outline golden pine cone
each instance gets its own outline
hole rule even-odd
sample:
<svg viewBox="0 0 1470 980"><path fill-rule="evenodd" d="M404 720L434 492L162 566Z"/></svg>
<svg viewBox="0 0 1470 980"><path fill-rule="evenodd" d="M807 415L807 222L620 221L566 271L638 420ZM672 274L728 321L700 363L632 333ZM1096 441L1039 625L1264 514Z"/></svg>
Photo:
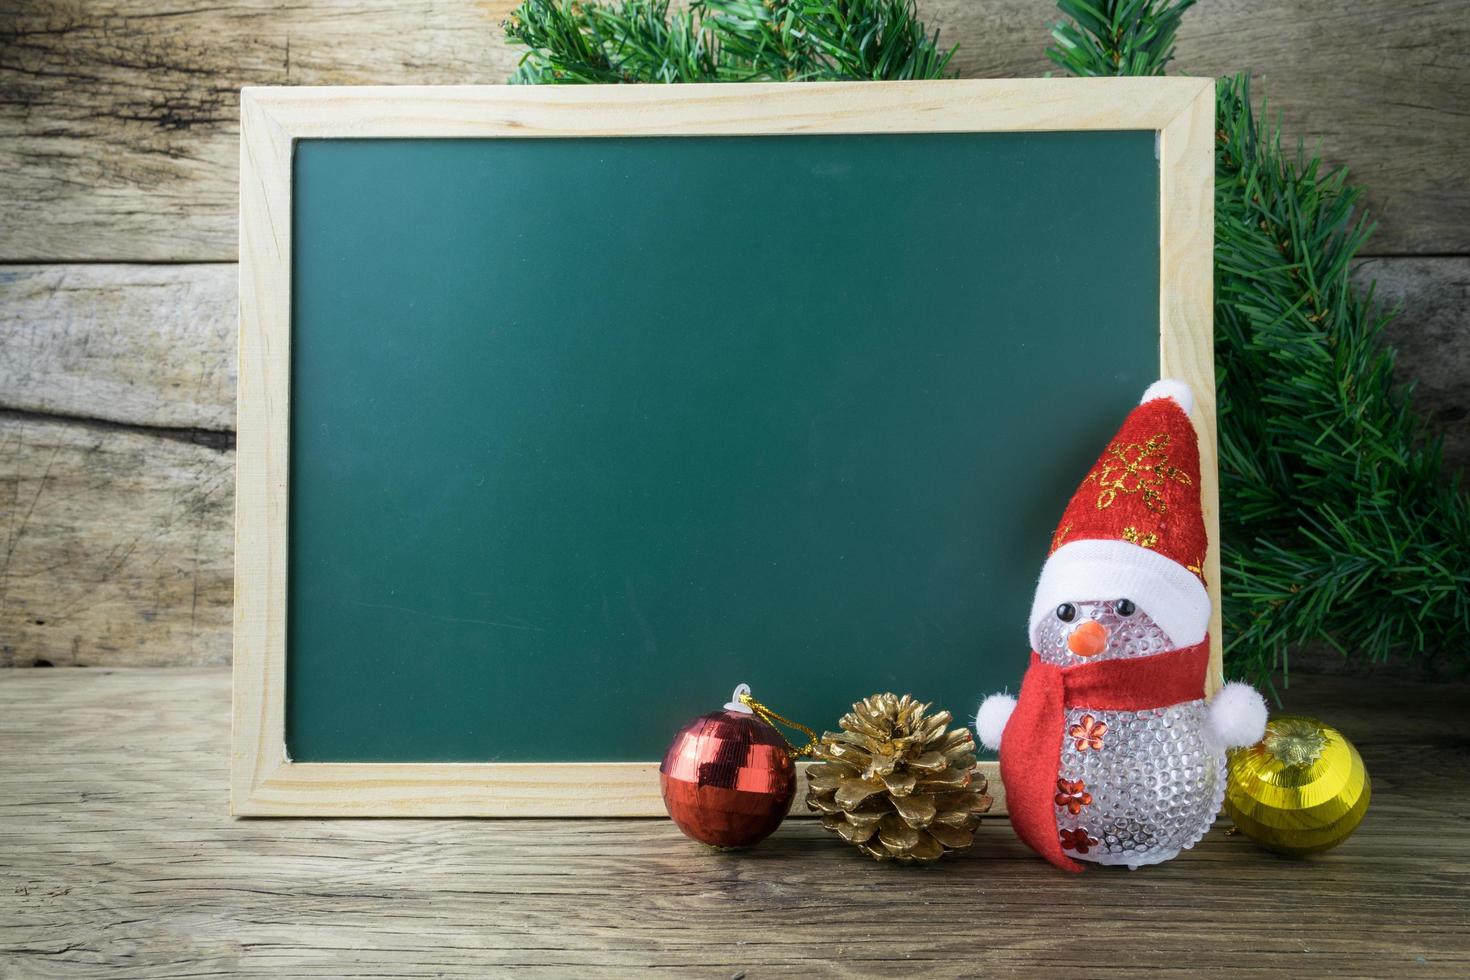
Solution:
<svg viewBox="0 0 1470 980"><path fill-rule="evenodd" d="M928 716L929 705L885 692L860 701L838 722L842 731L825 733L813 754L816 761L809 768L808 808L822 813L822 824L876 860L896 860L903 863L935 861L947 851L969 847L981 816L992 804L985 777L975 769L975 744L967 728L947 731L953 716L945 710Z"/></svg>

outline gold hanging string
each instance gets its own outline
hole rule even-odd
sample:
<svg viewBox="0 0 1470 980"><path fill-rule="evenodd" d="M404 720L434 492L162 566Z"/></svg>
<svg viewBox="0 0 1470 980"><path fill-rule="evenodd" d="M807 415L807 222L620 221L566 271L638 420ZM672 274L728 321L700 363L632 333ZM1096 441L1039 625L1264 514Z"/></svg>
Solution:
<svg viewBox="0 0 1470 980"><path fill-rule="evenodd" d="M820 739L812 729L778 714L754 699L747 690L738 695L739 702L749 708L758 716L774 727L778 724L805 734L809 740L807 744L799 748L778 728L778 732L787 744L789 752L793 759L813 755Z"/></svg>

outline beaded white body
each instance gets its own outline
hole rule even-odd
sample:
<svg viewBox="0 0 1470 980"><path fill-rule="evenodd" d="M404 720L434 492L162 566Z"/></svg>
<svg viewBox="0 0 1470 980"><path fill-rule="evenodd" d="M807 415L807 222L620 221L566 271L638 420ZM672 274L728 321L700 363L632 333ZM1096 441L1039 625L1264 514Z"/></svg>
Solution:
<svg viewBox="0 0 1470 980"><path fill-rule="evenodd" d="M1058 737L1062 742L1056 799L1057 828L1067 855L1079 860L1136 867L1167 861L1196 843L1207 832L1221 808L1225 786L1225 750L1212 729L1206 703L1201 699L1157 709L1126 711L1068 708ZM1065 622L1058 614L1047 617L1038 627L1038 655L1043 661L1062 667L1091 662L1151 656L1176 649L1171 639L1142 609L1119 600L1069 602L1060 608L1071 615ZM1105 647L1096 654L1082 657L1072 652L1067 641L1074 622L1096 622L1106 630Z"/></svg>

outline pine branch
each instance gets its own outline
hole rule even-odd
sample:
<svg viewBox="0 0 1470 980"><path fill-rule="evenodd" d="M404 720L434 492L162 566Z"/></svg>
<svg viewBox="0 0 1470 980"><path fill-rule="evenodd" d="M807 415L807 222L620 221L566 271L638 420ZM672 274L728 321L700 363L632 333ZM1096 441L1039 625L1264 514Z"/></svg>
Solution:
<svg viewBox="0 0 1470 980"><path fill-rule="evenodd" d="M732 51L736 24L745 24L756 12L769 10L773 20L778 19L790 38L783 38L783 47L795 46L801 53L796 71L786 76L794 80L900 80L942 77L955 49L939 51L937 30L931 37L917 17L913 0L792 0L784 5L760 0L703 0L701 6L716 15L716 30L720 32L727 52ZM752 64L761 63L757 53L752 51Z"/></svg>
<svg viewBox="0 0 1470 980"><path fill-rule="evenodd" d="M1392 379L1393 352L1382 343L1387 316L1350 282L1351 265L1373 229L1358 208L1361 191L1347 183L1346 170L1327 170L1316 156L1283 152L1278 124L1259 124L1252 109L1248 75L1220 81L1217 100L1216 249L1216 354L1220 403L1222 527L1226 627L1231 668L1259 679L1286 668L1291 648L1322 640L1349 655L1383 659L1393 653L1432 654L1444 638L1470 630L1470 501L1444 473L1439 448Z"/></svg>
<svg viewBox="0 0 1470 980"><path fill-rule="evenodd" d="M1174 55L1174 40L1182 16L1196 0L1101 0L1095 5L1084 0L1059 0L1058 8L1073 21L1054 24L1051 34L1056 46L1047 50L1047 57L1075 76L1151 76L1164 74L1165 68Z"/></svg>
<svg viewBox="0 0 1470 980"><path fill-rule="evenodd" d="M671 13L669 0L620 0L607 4L583 3L578 0L525 0L504 24L507 38L528 48L512 81L527 84L558 83L862 80L942 78L955 51L939 49L937 31L931 36L917 16L913 0L694 0L688 9Z"/></svg>
<svg viewBox="0 0 1470 980"><path fill-rule="evenodd" d="M1388 317L1350 283L1351 264L1372 231L1345 170L1327 170L1316 156L1283 151L1278 124L1260 124L1252 108L1248 75L1222 79L1217 86L1215 313L1222 521L1222 561L1227 670L1267 684L1275 673L1287 674L1289 651L1307 642L1326 642L1347 655L1383 659L1396 652L1434 653L1433 645L1470 629L1470 499L1444 478L1439 449L1392 380L1393 352L1382 343ZM1059 7L1074 20L1054 27L1050 59L1077 75L1160 75L1171 57L1180 16L1194 1L1104 0L1095 8L1080 0L1060 0Z"/></svg>
<svg viewBox="0 0 1470 980"><path fill-rule="evenodd" d="M717 72L713 39L686 10L669 16L670 0L622 0L616 7L586 4L573 0L533 0L520 5L503 24L507 38L528 48L511 82L525 84L597 84L639 82L694 82L715 80Z"/></svg>

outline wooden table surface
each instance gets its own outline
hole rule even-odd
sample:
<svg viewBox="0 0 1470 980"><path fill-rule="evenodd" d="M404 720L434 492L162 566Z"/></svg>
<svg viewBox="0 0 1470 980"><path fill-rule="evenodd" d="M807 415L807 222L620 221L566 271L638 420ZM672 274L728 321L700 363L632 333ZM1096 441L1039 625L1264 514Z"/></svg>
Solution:
<svg viewBox="0 0 1470 980"><path fill-rule="evenodd" d="M1384 976L1470 974L1470 744L1459 703L1470 687L1308 676L1288 692L1287 705L1338 725L1359 745L1374 781L1374 802L1360 831L1338 850L1306 862L1275 857L1218 825L1197 848L1167 865L1137 871L1097 868L1069 877L1027 853L1003 820L987 821L971 851L925 870L872 864L807 820L790 820L761 847L745 853L716 853L689 841L664 820L231 820L226 814L229 677L224 669L140 669L0 671L0 976L405 975L629 975L655 969L673 976L958 976L997 972L1072 977L1154 970L1183 974Z"/></svg>

